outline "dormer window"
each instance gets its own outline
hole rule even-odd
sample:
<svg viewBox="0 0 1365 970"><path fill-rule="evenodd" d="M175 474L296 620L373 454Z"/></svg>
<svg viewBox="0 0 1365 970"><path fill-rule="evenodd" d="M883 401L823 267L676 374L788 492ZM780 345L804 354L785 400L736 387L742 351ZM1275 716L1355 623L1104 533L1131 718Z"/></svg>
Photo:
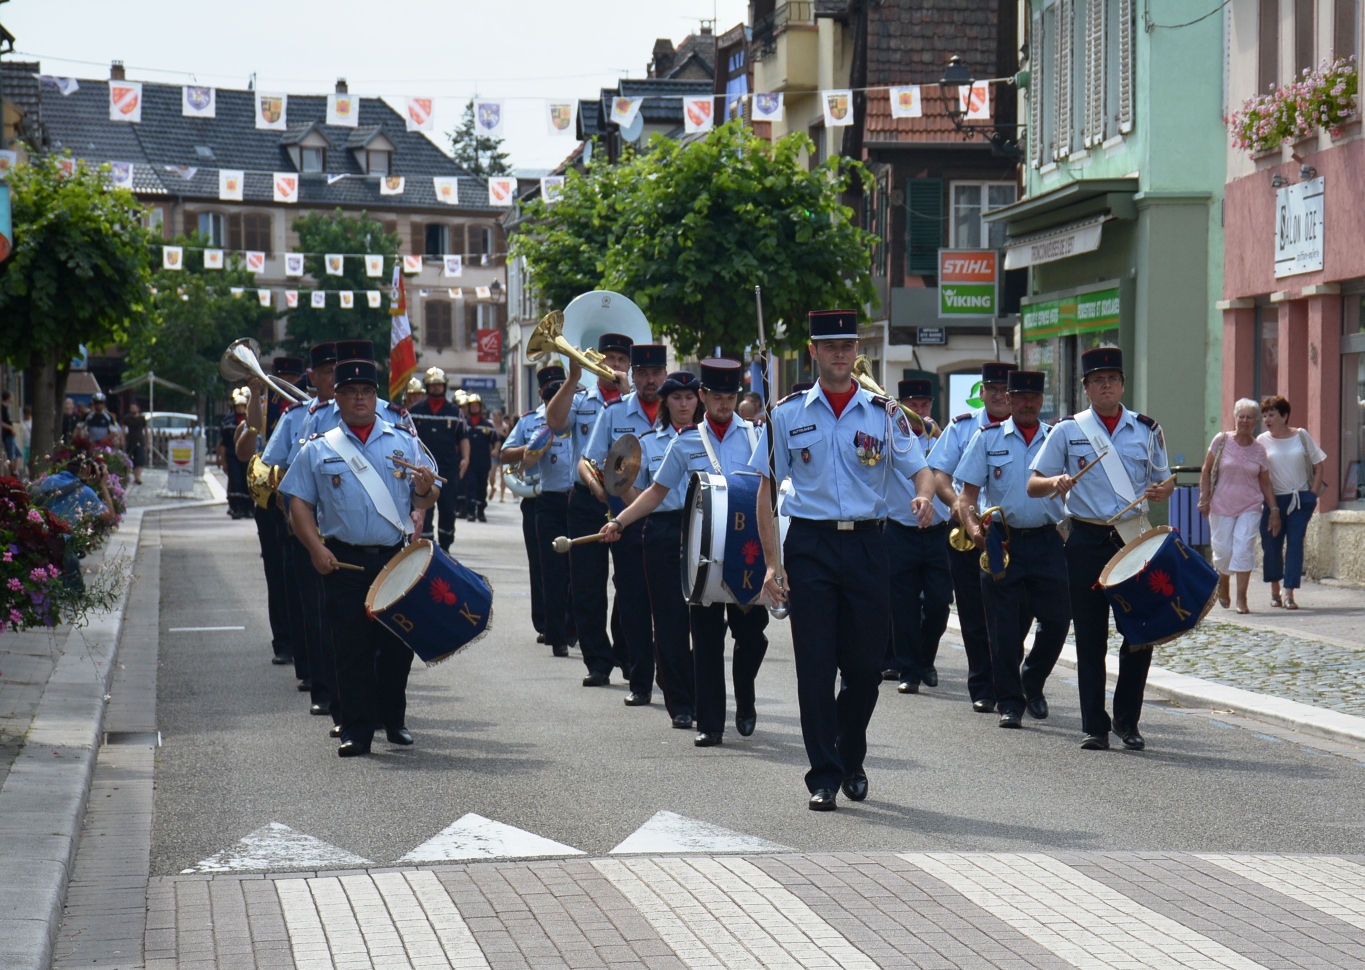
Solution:
<svg viewBox="0 0 1365 970"><path fill-rule="evenodd" d="M394 144L385 136L378 125L365 128L358 128L349 135L346 146L351 152L357 165L368 175L380 177L387 175L391 172L392 154L395 148Z"/></svg>
<svg viewBox="0 0 1365 970"><path fill-rule="evenodd" d="M281 139L281 144L285 146L297 171L307 174L320 174L326 171L328 141L315 122L293 128Z"/></svg>
<svg viewBox="0 0 1365 970"><path fill-rule="evenodd" d="M368 174L375 175L387 175L389 171L390 152L383 150L367 150L366 155L366 169Z"/></svg>
<svg viewBox="0 0 1365 970"><path fill-rule="evenodd" d="M304 173L320 173L325 171L325 149L305 146L301 150L301 161L300 170Z"/></svg>

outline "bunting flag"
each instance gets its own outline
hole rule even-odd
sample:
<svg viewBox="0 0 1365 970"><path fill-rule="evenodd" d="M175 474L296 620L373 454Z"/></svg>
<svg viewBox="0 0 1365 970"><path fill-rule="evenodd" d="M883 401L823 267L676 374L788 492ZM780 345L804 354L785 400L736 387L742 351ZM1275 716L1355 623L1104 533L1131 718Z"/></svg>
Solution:
<svg viewBox="0 0 1365 970"><path fill-rule="evenodd" d="M70 177L75 175L77 163L76 159L67 158L59 158L58 163L59 171L62 177Z"/></svg>
<svg viewBox="0 0 1365 970"><path fill-rule="evenodd" d="M224 267L224 251L220 249L206 249L203 253L204 268L207 270L222 270Z"/></svg>
<svg viewBox="0 0 1365 970"><path fill-rule="evenodd" d="M354 128L358 126L359 104L359 99L347 93L334 93L327 96L326 124L332 126L349 127Z"/></svg>
<svg viewBox="0 0 1365 970"><path fill-rule="evenodd" d="M40 85L45 85L56 89L64 97L76 93L80 88L78 81L74 78L35 73L32 76L39 81Z"/></svg>
<svg viewBox="0 0 1365 970"><path fill-rule="evenodd" d="M550 102L548 106L547 119L548 133L553 136L562 137L571 137L576 135L576 118L578 105L576 101Z"/></svg>
<svg viewBox="0 0 1365 970"><path fill-rule="evenodd" d="M140 123L142 110L142 82L119 80L111 80L108 85L109 95L109 118L113 121Z"/></svg>
<svg viewBox="0 0 1365 970"><path fill-rule="evenodd" d="M821 97L824 119L824 123L827 128L850 126L853 122L853 92L849 89L831 90L821 92Z"/></svg>
<svg viewBox="0 0 1365 970"><path fill-rule="evenodd" d="M377 290L371 290L367 292L368 307L373 308L379 308L381 305L381 293Z"/></svg>
<svg viewBox="0 0 1365 970"><path fill-rule="evenodd" d="M454 278L462 276L462 256L458 255L445 255L443 258L443 276L446 278Z"/></svg>
<svg viewBox="0 0 1365 970"><path fill-rule="evenodd" d="M193 180L196 176L198 171L196 167L181 165L165 165L164 170L178 175L183 179L187 181Z"/></svg>
<svg viewBox="0 0 1365 970"><path fill-rule="evenodd" d="M279 203L294 204L298 203L299 181L297 174L292 173L274 173L273 180L273 200Z"/></svg>
<svg viewBox="0 0 1365 970"><path fill-rule="evenodd" d="M516 197L517 180L513 177L490 177L488 182L489 202L491 206L509 207L513 205Z"/></svg>
<svg viewBox="0 0 1365 970"><path fill-rule="evenodd" d="M423 265L423 257L419 255L415 256L403 255L403 272L407 274L418 274L422 271Z"/></svg>
<svg viewBox="0 0 1365 970"><path fill-rule="evenodd" d="M17 152L12 150L0 150L0 179L5 179L17 163Z"/></svg>
<svg viewBox="0 0 1365 970"><path fill-rule="evenodd" d="M383 273L383 261L384 257L381 255L366 255L365 259L366 271L368 277L381 277Z"/></svg>
<svg viewBox="0 0 1365 970"><path fill-rule="evenodd" d="M434 190L438 201L451 205L458 205L458 177L433 177Z"/></svg>
<svg viewBox="0 0 1365 970"><path fill-rule="evenodd" d="M416 370L415 348L407 312L404 284L399 270L396 265L393 270L390 308L391 322L390 379L389 395L391 400L401 400L408 381Z"/></svg>
<svg viewBox="0 0 1365 970"><path fill-rule="evenodd" d="M287 94L271 94L256 92L255 97L256 112L255 117L255 128L261 130L287 131Z"/></svg>
<svg viewBox="0 0 1365 970"><path fill-rule="evenodd" d="M891 115L893 119L911 118L922 117L922 110L921 89L919 85L889 87L889 92Z"/></svg>
<svg viewBox="0 0 1365 970"><path fill-rule="evenodd" d="M268 308L272 306L272 292L269 288L257 289L258 302L260 306Z"/></svg>
<svg viewBox="0 0 1365 970"><path fill-rule="evenodd" d="M183 247L175 246L163 246L163 269L179 271L183 269Z"/></svg>
<svg viewBox="0 0 1365 970"><path fill-rule="evenodd" d="M342 309L352 309L354 306L354 295L353 291L340 291L340 305Z"/></svg>
<svg viewBox="0 0 1365 970"><path fill-rule="evenodd" d="M464 299L463 298L462 288L458 287L451 288L448 288L448 294L451 299L458 300Z"/></svg>
<svg viewBox="0 0 1365 970"><path fill-rule="evenodd" d="M220 170L218 172L218 196L221 201L243 201L244 183L244 171L238 170Z"/></svg>
<svg viewBox="0 0 1365 970"><path fill-rule="evenodd" d="M304 273L304 255L299 253L287 253L285 256L285 273L286 277L301 277Z"/></svg>
<svg viewBox="0 0 1365 970"><path fill-rule="evenodd" d="M297 308L298 304L298 290L285 290L285 300L286 308L291 309Z"/></svg>
<svg viewBox="0 0 1365 970"><path fill-rule="evenodd" d="M411 132L430 132L434 130L434 99L427 97L409 97L406 102L406 131Z"/></svg>
<svg viewBox="0 0 1365 970"><path fill-rule="evenodd" d="M245 291L244 287L230 287L230 294L235 298L239 299L243 297Z"/></svg>
<svg viewBox="0 0 1365 970"><path fill-rule="evenodd" d="M347 173L341 173L337 174L326 174L326 181L328 186L333 185L340 181L351 177L351 174Z"/></svg>
<svg viewBox="0 0 1365 970"><path fill-rule="evenodd" d="M380 183L380 196L400 195L404 193L405 178L400 176L385 176Z"/></svg>
<svg viewBox="0 0 1365 970"><path fill-rule="evenodd" d="M684 130L686 134L706 132L714 129L714 99L711 95L706 97L684 98L682 103L684 119Z"/></svg>
<svg viewBox="0 0 1365 970"><path fill-rule="evenodd" d="M474 119L477 136L495 138L502 137L504 116L503 104L501 101L475 99L474 104Z"/></svg>
<svg viewBox="0 0 1365 970"><path fill-rule="evenodd" d="M640 97L630 98L618 97L613 100L610 115L610 121L623 128L629 127L634 121L640 109L644 99Z"/></svg>
<svg viewBox="0 0 1365 970"><path fill-rule="evenodd" d="M344 269L344 255L340 254L326 254L324 258L325 271L327 275L334 275L339 276L343 275Z"/></svg>
<svg viewBox="0 0 1365 970"><path fill-rule="evenodd" d="M990 88L988 82L978 82L972 85L959 85L959 110L965 116L966 120L990 120L991 115L990 106Z"/></svg>
<svg viewBox="0 0 1365 970"><path fill-rule="evenodd" d="M547 204L552 204L558 202L562 196L562 191L565 180L565 176L547 176L540 179L542 197Z"/></svg>
<svg viewBox="0 0 1365 970"><path fill-rule="evenodd" d="M182 91L182 116L187 117L212 119L216 117L216 91L214 87L194 86L183 86Z"/></svg>
<svg viewBox="0 0 1365 970"><path fill-rule="evenodd" d="M784 117L784 95L780 93L762 93L753 95L752 106L752 116L754 121L781 121Z"/></svg>
<svg viewBox="0 0 1365 970"><path fill-rule="evenodd" d="M246 252L246 271L256 274L262 273L265 268L265 255L263 252L251 251Z"/></svg>
<svg viewBox="0 0 1365 970"><path fill-rule="evenodd" d="M110 186L131 189L133 185L133 163L127 162L110 162L109 180Z"/></svg>
<svg viewBox="0 0 1365 970"><path fill-rule="evenodd" d="M311 294L311 307L315 309L323 309L326 305L326 296L325 291L314 290Z"/></svg>
<svg viewBox="0 0 1365 970"><path fill-rule="evenodd" d="M491 298L491 288L486 286L479 286L475 288L476 299L487 299Z"/></svg>
<svg viewBox="0 0 1365 970"><path fill-rule="evenodd" d="M420 288L419 291L419 296L424 299L429 297L432 291L428 288Z"/></svg>

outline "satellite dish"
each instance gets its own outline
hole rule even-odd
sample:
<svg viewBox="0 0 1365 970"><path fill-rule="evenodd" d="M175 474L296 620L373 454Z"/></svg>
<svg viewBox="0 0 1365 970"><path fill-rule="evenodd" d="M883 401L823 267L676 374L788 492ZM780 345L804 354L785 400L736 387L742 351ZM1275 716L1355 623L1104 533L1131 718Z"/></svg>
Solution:
<svg viewBox="0 0 1365 970"><path fill-rule="evenodd" d="M637 111L636 115L629 126L623 127L619 130L623 140L633 143L637 142L643 132L644 121L642 116L642 112Z"/></svg>

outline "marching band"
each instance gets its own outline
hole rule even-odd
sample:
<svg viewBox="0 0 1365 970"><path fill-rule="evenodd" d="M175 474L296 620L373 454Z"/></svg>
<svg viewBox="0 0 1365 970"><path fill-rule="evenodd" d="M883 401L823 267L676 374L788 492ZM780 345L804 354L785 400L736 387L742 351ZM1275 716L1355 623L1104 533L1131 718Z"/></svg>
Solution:
<svg viewBox="0 0 1365 970"><path fill-rule="evenodd" d="M769 616L790 616L810 810L868 798L867 731L884 678L906 695L939 685L935 659L954 601L968 662L967 687L974 711L997 714L1002 729L1049 716L1045 687L1074 620L1084 750L1107 749L1111 730L1132 751L1146 745L1137 728L1152 645L1193 629L1214 597L1204 572L1170 528L1151 528L1146 509L1171 495L1164 440L1156 422L1123 406L1123 356L1118 348L1093 348L1081 357L1089 409L1050 424L1040 420L1046 376L995 361L982 365L982 407L936 426L929 381L901 380L895 400L884 394L858 353L856 311L816 311L808 319L816 382L741 417L745 365L719 356L669 374L666 346L650 343L642 312L621 295L595 291L545 319L529 344L542 404L519 419L501 446L476 397L447 401L447 375L433 367L410 393L412 413L380 399L372 345L339 340L312 348L307 375L315 396L287 396L262 373L249 379L253 392L237 454L247 460L269 593L275 663L291 662L315 714L332 716L342 758L367 754L378 730L396 745L415 743L404 722L406 681L413 656L442 659L483 634L492 587L448 555L458 517L483 521L490 464L496 457L520 500L535 630L556 658L580 647L587 687L605 687L618 667L628 685L626 706L649 707L657 683L673 728L694 730L698 748L723 744L726 718L725 635L731 633L735 728L741 738L757 730L756 680L768 647ZM1104 706L1110 612L1124 635L1111 719ZM1149 568L1137 545L1169 564L1146 600L1114 592ZM426 577L438 615L395 606ZM304 361L279 357L270 379L298 383ZM428 514L434 541L417 539ZM616 594L608 612L608 573Z"/></svg>

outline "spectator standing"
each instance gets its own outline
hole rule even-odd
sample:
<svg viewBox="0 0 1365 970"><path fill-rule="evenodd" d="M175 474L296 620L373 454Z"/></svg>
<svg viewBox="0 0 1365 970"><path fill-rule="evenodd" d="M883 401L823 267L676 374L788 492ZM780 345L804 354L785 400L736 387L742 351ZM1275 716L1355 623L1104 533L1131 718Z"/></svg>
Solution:
<svg viewBox="0 0 1365 970"><path fill-rule="evenodd" d="M147 419L141 412L138 403L134 402L129 405L126 415L125 433L126 449L133 463L133 476L135 484L142 484L143 470L147 464L149 451Z"/></svg>
<svg viewBox="0 0 1365 970"><path fill-rule="evenodd" d="M18 436L14 418L12 394L8 389L0 393L0 440L3 444L3 457L10 462L21 456L18 441Z"/></svg>
<svg viewBox="0 0 1365 970"><path fill-rule="evenodd" d="M1304 539L1307 527L1324 485L1323 477L1326 454L1305 429L1291 427L1288 420L1292 407L1282 395L1265 398L1261 405L1262 419L1266 429L1257 439L1267 453L1274 500L1263 509L1260 532L1263 555L1263 579L1271 584L1272 606L1298 610L1293 593L1301 584ZM1278 510L1281 528L1277 534L1270 530L1273 508Z"/></svg>
<svg viewBox="0 0 1365 970"><path fill-rule="evenodd" d="M1262 502L1270 507L1268 519L1272 535L1278 536L1282 530L1281 514L1271 488L1270 464L1265 447L1252 436L1259 413L1257 402L1246 398L1237 400L1234 409L1235 431L1218 433L1212 441L1201 470L1199 508L1209 518L1214 565L1219 574L1218 597L1221 606L1228 608L1230 604L1230 576L1237 576L1237 613L1250 613L1247 603L1248 584L1255 557L1255 542L1261 518Z"/></svg>
<svg viewBox="0 0 1365 970"><path fill-rule="evenodd" d="M101 392L97 392L91 398L92 410L84 419L85 436L93 444L105 443L109 446L117 448L119 444L119 426L117 416L107 409L106 396Z"/></svg>

